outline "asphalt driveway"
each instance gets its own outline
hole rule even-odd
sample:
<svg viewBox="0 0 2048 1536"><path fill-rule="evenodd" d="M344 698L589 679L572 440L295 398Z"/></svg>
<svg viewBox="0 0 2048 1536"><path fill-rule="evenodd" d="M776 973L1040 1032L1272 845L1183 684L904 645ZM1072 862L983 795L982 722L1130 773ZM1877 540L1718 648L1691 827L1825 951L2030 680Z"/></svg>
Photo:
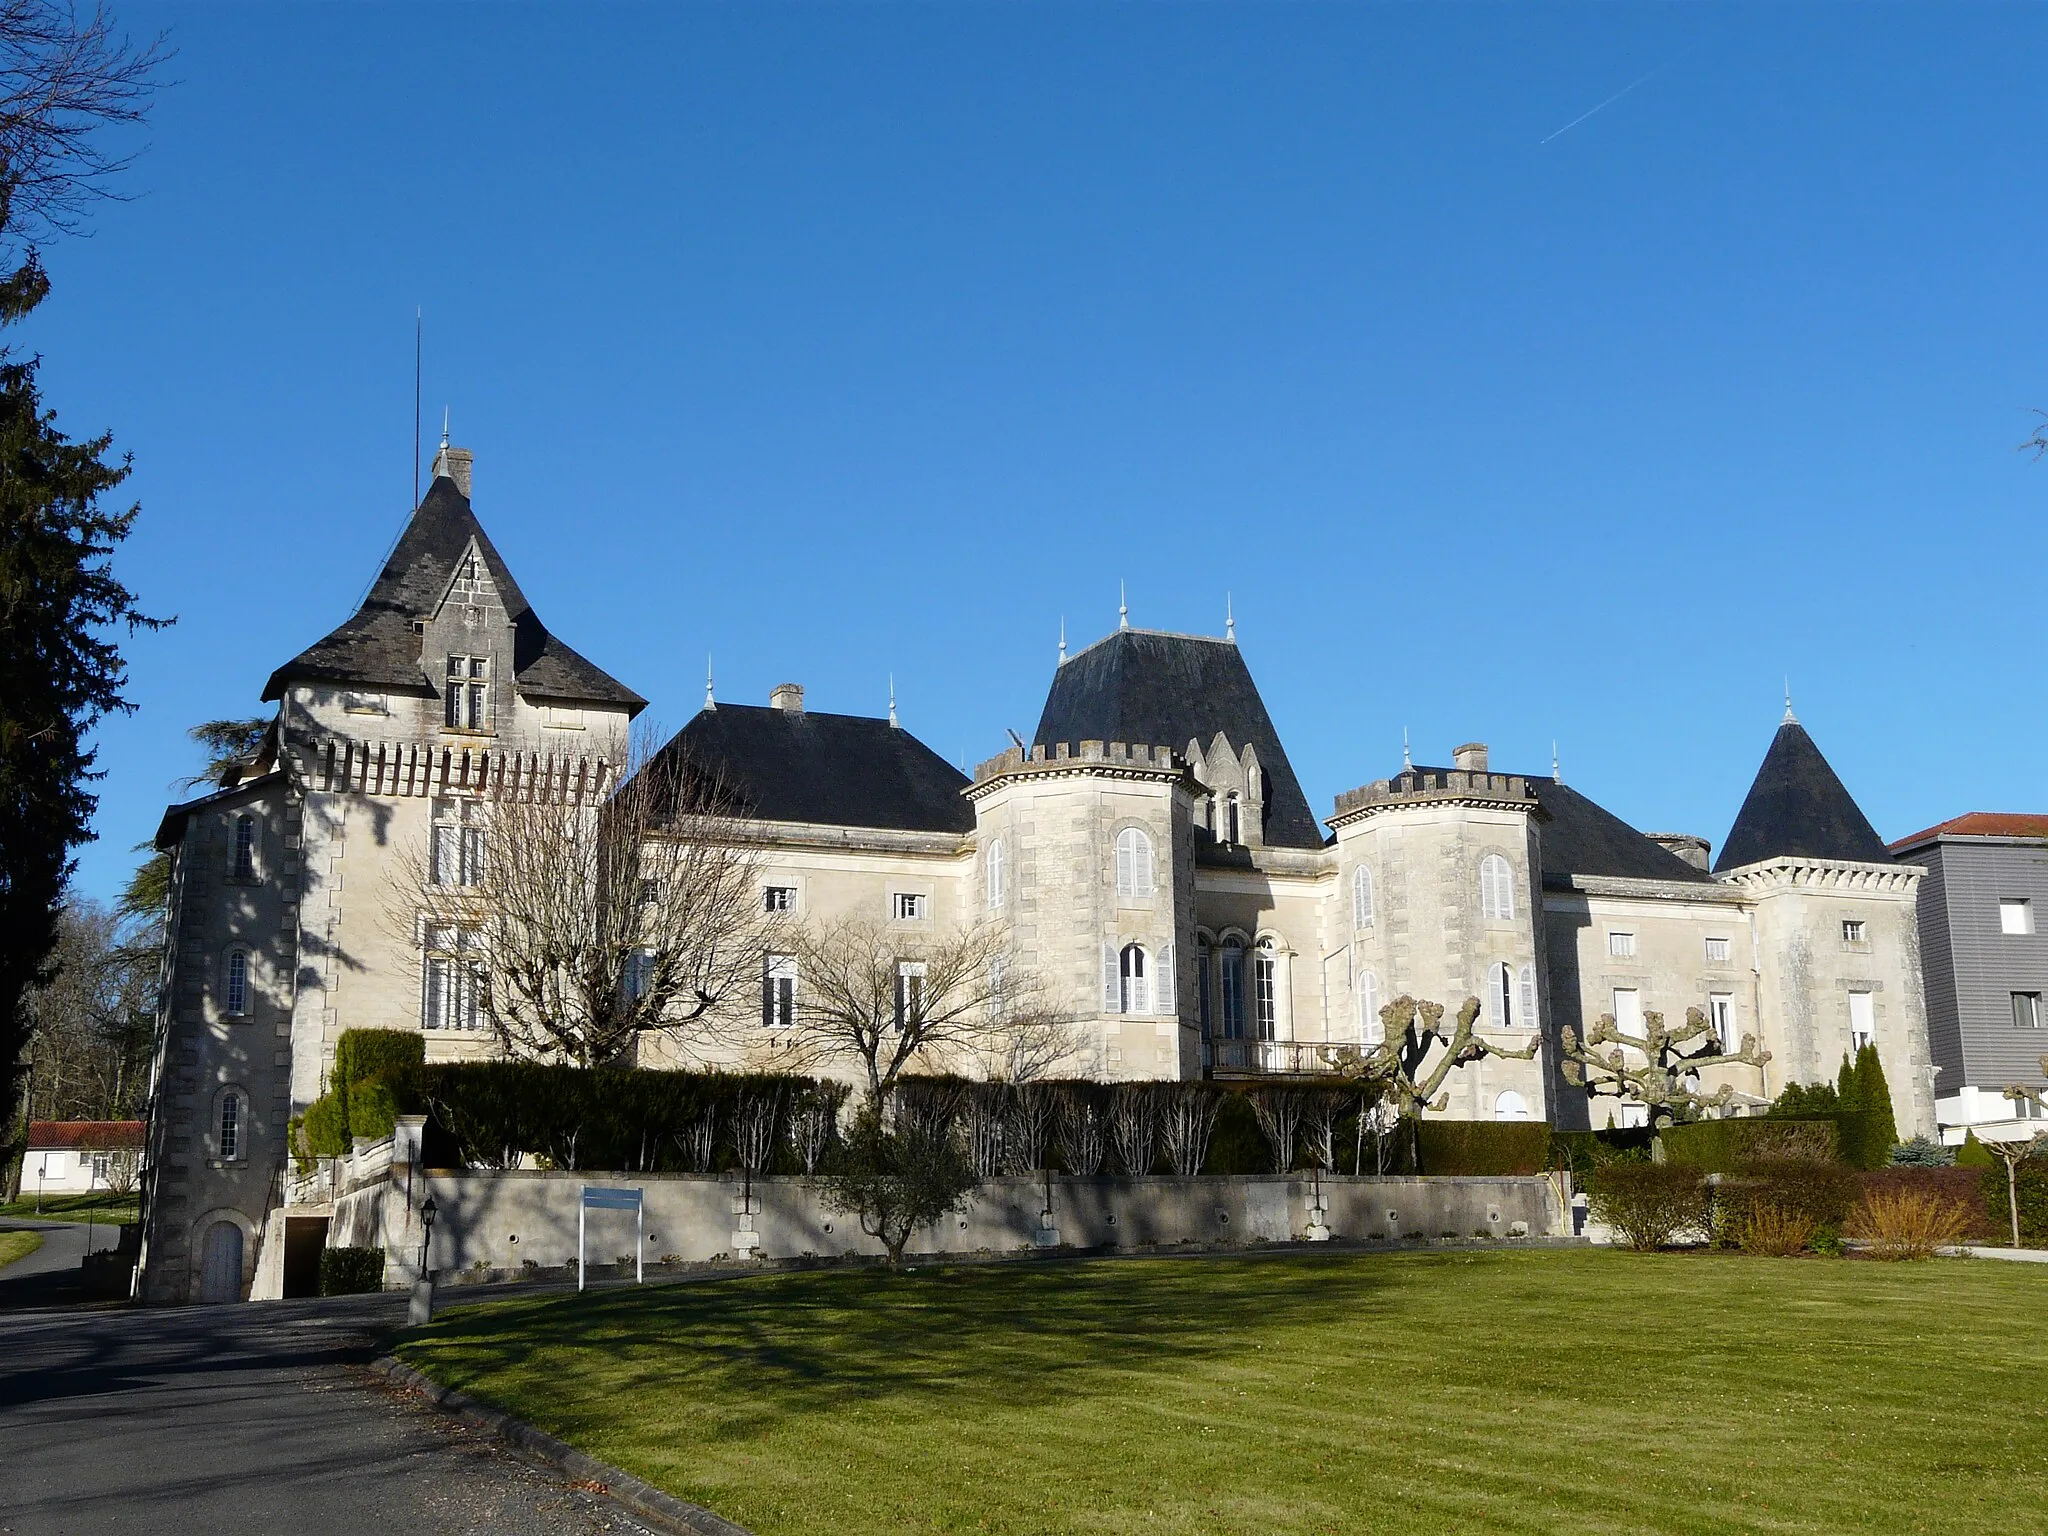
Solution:
<svg viewBox="0 0 2048 1536"><path fill-rule="evenodd" d="M500 1533L504 1536L639 1532L647 1530L601 1497L564 1483L363 1370L382 1337L403 1321L404 1298L379 1296L322 1301L135 1310L0 1312L0 1532L10 1536L153 1536L168 1530L273 1531L295 1536L395 1536L399 1533Z"/></svg>

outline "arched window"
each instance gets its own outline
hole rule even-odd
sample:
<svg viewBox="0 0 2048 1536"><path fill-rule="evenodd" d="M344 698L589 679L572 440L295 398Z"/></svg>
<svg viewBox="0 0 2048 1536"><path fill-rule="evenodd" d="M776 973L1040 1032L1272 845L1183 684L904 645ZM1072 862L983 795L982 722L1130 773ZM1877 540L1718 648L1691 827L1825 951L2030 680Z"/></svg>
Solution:
<svg viewBox="0 0 2048 1536"><path fill-rule="evenodd" d="M1512 870L1507 860L1499 854L1487 854L1480 863L1480 892L1483 918L1513 919L1515 913L1515 905Z"/></svg>
<svg viewBox="0 0 2048 1536"><path fill-rule="evenodd" d="M219 1159L223 1161L238 1161L246 1155L246 1101L238 1090L231 1089L222 1093L219 1100L216 1124L216 1148Z"/></svg>
<svg viewBox="0 0 2048 1536"><path fill-rule="evenodd" d="M1354 928L1363 929L1372 926L1374 922L1374 898L1372 872L1367 865L1360 864L1354 872L1352 893Z"/></svg>
<svg viewBox="0 0 2048 1536"><path fill-rule="evenodd" d="M1220 985L1223 1037L1227 1039L1242 1039L1245 1035L1245 972L1243 946L1235 940L1228 940L1221 953L1221 980Z"/></svg>
<svg viewBox="0 0 2048 1536"><path fill-rule="evenodd" d="M1232 793L1227 796L1224 841L1231 844L1240 843L1240 804L1238 794Z"/></svg>
<svg viewBox="0 0 2048 1536"><path fill-rule="evenodd" d="M235 825L234 856L234 878L241 880L250 880L255 877L254 854L256 835L255 817L248 815L242 815L237 818Z"/></svg>
<svg viewBox="0 0 2048 1536"><path fill-rule="evenodd" d="M1120 1011L1126 1014L1145 1014L1151 1012L1151 983L1146 952L1139 944L1129 944L1122 949L1120 957Z"/></svg>
<svg viewBox="0 0 2048 1536"><path fill-rule="evenodd" d="M1359 982L1360 1036L1362 1044L1370 1047L1382 1044L1385 1039L1385 1025L1379 1014L1382 1003L1380 983L1375 971L1367 969L1361 973Z"/></svg>
<svg viewBox="0 0 2048 1536"><path fill-rule="evenodd" d="M1516 983L1512 969L1504 963L1496 962L1488 967L1486 993L1483 1000L1485 1026L1493 1030L1501 1031L1515 1028L1518 1022L1515 1004Z"/></svg>
<svg viewBox="0 0 2048 1536"><path fill-rule="evenodd" d="M1532 1030L1538 1028L1538 1011L1536 978L1533 964L1524 964L1520 969L1518 978L1519 1006L1519 1016L1521 1027Z"/></svg>
<svg viewBox="0 0 2048 1536"><path fill-rule="evenodd" d="M1003 840L998 837L989 844L986 859L986 871L988 906L991 911L1000 910L1005 903L1005 850Z"/></svg>
<svg viewBox="0 0 2048 1536"><path fill-rule="evenodd" d="M1495 1118L1501 1120L1526 1120L1530 1118L1528 1106L1523 1096L1512 1090L1505 1090L1497 1096L1494 1108Z"/></svg>
<svg viewBox="0 0 2048 1536"><path fill-rule="evenodd" d="M1116 875L1118 895L1131 897L1150 897L1154 890L1153 849L1151 838L1141 829L1132 826L1119 833L1116 842Z"/></svg>
<svg viewBox="0 0 2048 1536"><path fill-rule="evenodd" d="M225 960L224 1012L231 1017L246 1017L249 1012L249 957L247 951L239 948L230 951Z"/></svg>
<svg viewBox="0 0 2048 1536"><path fill-rule="evenodd" d="M1261 941L1254 959L1255 1019L1258 1039L1268 1041L1277 1039L1278 1007L1278 957L1270 940Z"/></svg>

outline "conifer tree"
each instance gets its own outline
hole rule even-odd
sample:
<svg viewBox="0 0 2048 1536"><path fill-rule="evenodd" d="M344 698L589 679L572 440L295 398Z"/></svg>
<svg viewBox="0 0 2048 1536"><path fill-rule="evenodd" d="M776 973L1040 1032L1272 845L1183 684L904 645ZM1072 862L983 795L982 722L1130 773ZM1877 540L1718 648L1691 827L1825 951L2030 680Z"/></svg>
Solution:
<svg viewBox="0 0 2048 1536"><path fill-rule="evenodd" d="M1892 1147L1899 1142L1892 1098L1875 1044L1865 1042L1859 1049L1855 1064L1857 1107L1864 1111L1870 1123L1866 1135L1866 1146L1871 1156L1880 1162L1888 1158Z"/></svg>

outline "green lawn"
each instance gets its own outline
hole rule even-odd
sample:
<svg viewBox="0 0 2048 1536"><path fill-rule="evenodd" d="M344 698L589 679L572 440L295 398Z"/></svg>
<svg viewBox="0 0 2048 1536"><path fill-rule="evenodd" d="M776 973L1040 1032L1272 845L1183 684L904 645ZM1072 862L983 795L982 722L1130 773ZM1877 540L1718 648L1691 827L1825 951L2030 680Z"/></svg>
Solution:
<svg viewBox="0 0 2048 1536"><path fill-rule="evenodd" d="M0 1231L0 1270L38 1250L43 1240L40 1234L26 1231Z"/></svg>
<svg viewBox="0 0 2048 1536"><path fill-rule="evenodd" d="M1905 1264L1559 1250L1096 1262L801 1274L470 1306L406 1338L399 1353L440 1380L484 1396L605 1459L766 1535L901 1532L1376 1532L2017 1531L2037 1525L2048 1491L2048 1267L1981 1260Z"/></svg>
<svg viewBox="0 0 2048 1536"><path fill-rule="evenodd" d="M90 1194L44 1194L39 1213L31 1181L21 1199L11 1203L0 1204L0 1217L119 1224L140 1219L136 1195L120 1196L105 1192Z"/></svg>

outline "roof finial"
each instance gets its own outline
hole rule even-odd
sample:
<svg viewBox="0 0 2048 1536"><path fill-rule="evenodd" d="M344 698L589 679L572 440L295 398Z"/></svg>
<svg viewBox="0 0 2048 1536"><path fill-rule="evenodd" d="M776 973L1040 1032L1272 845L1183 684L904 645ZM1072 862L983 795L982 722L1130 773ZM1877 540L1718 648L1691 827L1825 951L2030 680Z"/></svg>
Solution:
<svg viewBox="0 0 2048 1536"><path fill-rule="evenodd" d="M444 405L444 419L440 447L444 454L450 445L450 435L449 422L450 414L448 406Z"/></svg>
<svg viewBox="0 0 2048 1536"><path fill-rule="evenodd" d="M1234 644L1235 640L1234 611L1232 596L1227 590L1226 595L1226 640Z"/></svg>
<svg viewBox="0 0 2048 1536"><path fill-rule="evenodd" d="M711 654L707 652L707 670L704 709L708 711L716 709L714 690L712 659Z"/></svg>
<svg viewBox="0 0 2048 1536"><path fill-rule="evenodd" d="M1552 777L1555 783L1561 784L1562 780L1557 740L1553 739L1553 746Z"/></svg>
<svg viewBox="0 0 2048 1536"><path fill-rule="evenodd" d="M1120 579L1119 630L1128 630L1128 612L1125 583Z"/></svg>
<svg viewBox="0 0 2048 1536"><path fill-rule="evenodd" d="M1059 632L1058 665L1063 666L1067 658L1067 645L1064 622L1064 615L1060 617Z"/></svg>
<svg viewBox="0 0 2048 1536"><path fill-rule="evenodd" d="M1789 674L1785 680L1785 707L1782 724L1794 724L1798 723L1793 707L1789 683Z"/></svg>
<svg viewBox="0 0 2048 1536"><path fill-rule="evenodd" d="M897 714L896 697L893 679L893 671L889 675L889 711L888 720L892 728L900 726Z"/></svg>
<svg viewBox="0 0 2048 1536"><path fill-rule="evenodd" d="M1410 752L1409 735L1408 728L1404 726L1403 731L1403 771L1412 771L1412 762Z"/></svg>

